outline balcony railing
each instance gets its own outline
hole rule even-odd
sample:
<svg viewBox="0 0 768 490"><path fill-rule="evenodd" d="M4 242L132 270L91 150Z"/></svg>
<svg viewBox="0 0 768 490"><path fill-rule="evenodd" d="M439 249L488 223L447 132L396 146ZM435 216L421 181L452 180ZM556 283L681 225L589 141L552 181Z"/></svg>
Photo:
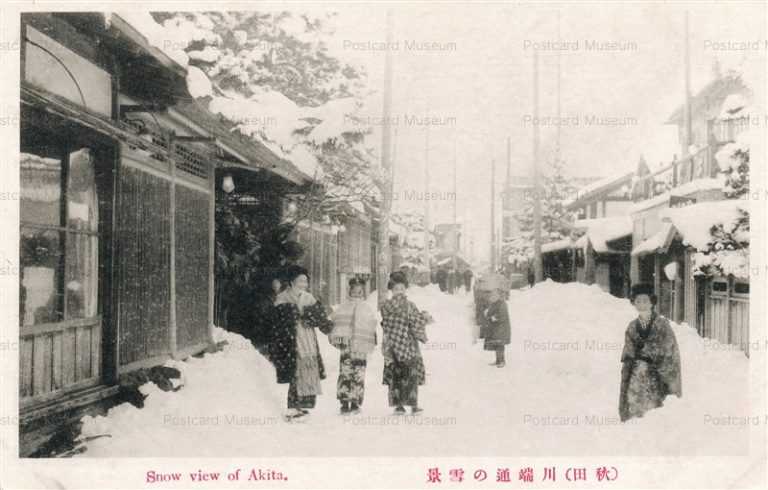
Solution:
<svg viewBox="0 0 768 490"><path fill-rule="evenodd" d="M668 164L650 174L636 179L632 190L632 199L636 202L652 198L694 180L714 177L718 171L714 160L715 146L709 145L702 148L680 160L675 159Z"/></svg>

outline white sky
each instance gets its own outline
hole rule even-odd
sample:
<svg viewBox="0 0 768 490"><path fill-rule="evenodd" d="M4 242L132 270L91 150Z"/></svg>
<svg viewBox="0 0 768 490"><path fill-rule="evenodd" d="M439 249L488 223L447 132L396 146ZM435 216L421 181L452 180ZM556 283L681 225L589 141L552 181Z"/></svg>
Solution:
<svg viewBox="0 0 768 490"><path fill-rule="evenodd" d="M458 215L468 220L477 235L476 243L488 242L490 159L496 158L499 186L505 174L507 136L512 137L512 174L529 173L532 155L532 127L523 118L532 114L532 50L525 48L524 41L553 41L557 39L557 5L428 5L394 6L394 40L400 43L394 55L393 115L399 115L396 162L396 193L424 190L424 129L405 125L403 115L422 116L427 112L442 118L455 118L455 124L430 129L430 191L447 192L452 189L452 157L455 140L458 157ZM560 8L560 39L580 42L578 51L561 51L561 116L578 118L581 126L562 129L562 152L570 175L598 177L633 169L642 153L652 167L680 152L675 128L663 123L684 98L683 50L684 6L661 4L625 5L573 4ZM716 56L724 68L739 67L755 78L761 67L760 101L763 94L766 34L764 5L690 5L692 83L694 92L709 81ZM349 42L385 41L385 10L381 6L340 5L333 53L366 66L372 88L382 87L384 50L350 50ZM540 54L540 116L556 116L556 53L552 50ZM605 52L584 50L584 40L635 44L635 50ZM406 51L404 41L455 43L455 49L435 52ZM592 115L633 120L625 127L584 127L584 119ZM711 42L760 41L759 50L714 50ZM432 208L432 223L452 220L452 202L437 201ZM553 126L541 128L542 150L553 145L555 130ZM423 209L423 202L399 200L400 209ZM380 103L375 103L369 117L381 117Z"/></svg>

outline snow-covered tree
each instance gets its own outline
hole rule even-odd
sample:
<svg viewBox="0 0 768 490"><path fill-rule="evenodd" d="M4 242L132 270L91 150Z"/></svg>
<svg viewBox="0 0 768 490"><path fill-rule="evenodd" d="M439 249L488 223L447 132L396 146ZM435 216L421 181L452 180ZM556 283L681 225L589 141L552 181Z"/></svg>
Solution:
<svg viewBox="0 0 768 490"><path fill-rule="evenodd" d="M542 178L542 184L540 189L541 209L542 243L559 240L570 236L573 217L565 208L565 202L573 197L577 189L568 179L564 173L565 162L558 158L552 158L548 163L548 167ZM533 257L533 244L534 226L533 209L536 191L532 190L525 194L525 205L522 211L515 214L515 218L518 222L520 231L519 235L502 243L502 249L505 262L519 265L530 261Z"/></svg>
<svg viewBox="0 0 768 490"><path fill-rule="evenodd" d="M738 217L730 222L726 223L718 223L712 226L710 230L711 239L707 244L707 249L694 254L695 268L695 273L707 275L732 275L743 278L747 278L749 274L749 254L750 232L749 214L747 210L739 208Z"/></svg>
<svg viewBox="0 0 768 490"><path fill-rule="evenodd" d="M404 212L393 214L390 217L395 229L400 231L403 236L401 240L400 253L405 261L422 266L429 267L424 261L425 240L424 233L424 218L422 214L413 212ZM434 248L436 241L433 234L429 233L428 239L430 248Z"/></svg>
<svg viewBox="0 0 768 490"><path fill-rule="evenodd" d="M735 142L728 143L715 155L721 172L725 177L723 190L727 198L738 198L748 193L750 182L750 154L749 147L750 139L754 136L753 131L745 131L737 135Z"/></svg>
<svg viewBox="0 0 768 490"><path fill-rule="evenodd" d="M257 139L313 177L315 184L296 203L305 210L296 216L330 217L334 219L347 208L343 202L372 203L379 194L380 180L372 165L376 160L373 150L365 145L365 136L371 131L356 116L367 97L365 71L334 56L329 52L327 42L334 31L334 14L316 15L283 11L153 13L154 18L161 23L171 39L187 39L183 52L188 59L188 84L191 94L209 109L234 123L234 130Z"/></svg>

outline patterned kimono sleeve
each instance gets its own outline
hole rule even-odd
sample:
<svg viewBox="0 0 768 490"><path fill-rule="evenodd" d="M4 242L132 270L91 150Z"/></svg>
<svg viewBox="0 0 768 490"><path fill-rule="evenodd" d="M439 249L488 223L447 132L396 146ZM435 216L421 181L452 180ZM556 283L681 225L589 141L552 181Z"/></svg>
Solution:
<svg viewBox="0 0 768 490"><path fill-rule="evenodd" d="M328 316L321 302L319 301L310 306L305 307L303 317L303 319L306 325L313 328L318 328L322 333L326 334L330 333L333 327L333 323Z"/></svg>
<svg viewBox="0 0 768 490"><path fill-rule="evenodd" d="M633 340L631 332L633 323L630 323L626 331L624 348L621 357L622 366L621 373L620 393L619 398L619 409L620 421L626 421L629 417L629 411L627 393L634 363L635 349L635 344Z"/></svg>
<svg viewBox="0 0 768 490"><path fill-rule="evenodd" d="M663 330L664 334L662 348L662 356L657 363L659 376L665 387L666 394L674 394L680 397L682 396L681 367L679 348L674 334L669 323L665 320Z"/></svg>
<svg viewBox="0 0 768 490"><path fill-rule="evenodd" d="M423 312L419 311L415 305L411 303L409 306L410 311L409 318L409 327L412 337L425 344L428 340L425 327L428 322L428 318Z"/></svg>
<svg viewBox="0 0 768 490"><path fill-rule="evenodd" d="M632 334L632 329L633 323L630 323L626 330L624 347L621 355L622 371L622 382L624 383L628 382L633 364L635 360L636 350L636 346Z"/></svg>
<svg viewBox="0 0 768 490"><path fill-rule="evenodd" d="M622 363L633 360L635 359L636 351L636 347L632 335L632 329L633 323L630 323L627 328L625 334L625 341L623 350L620 359Z"/></svg>

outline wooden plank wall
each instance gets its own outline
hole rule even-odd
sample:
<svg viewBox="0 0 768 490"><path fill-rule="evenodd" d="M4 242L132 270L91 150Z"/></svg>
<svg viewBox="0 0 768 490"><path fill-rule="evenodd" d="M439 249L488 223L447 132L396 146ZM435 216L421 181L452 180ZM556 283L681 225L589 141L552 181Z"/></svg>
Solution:
<svg viewBox="0 0 768 490"><path fill-rule="evenodd" d="M129 166L123 166L120 179L117 232L118 250L116 264L118 271L118 298L119 346L120 366L156 356L169 353L170 271L170 183L163 179Z"/></svg>
<svg viewBox="0 0 768 490"><path fill-rule="evenodd" d="M209 256L209 247L208 224L209 220L208 205L209 194L181 185L176 185L176 300L177 346L179 350L197 345L207 340L208 305L209 283L208 278Z"/></svg>
<svg viewBox="0 0 768 490"><path fill-rule="evenodd" d="M21 331L20 360L20 377L19 394L23 405L45 399L47 395L77 386L99 381L101 373L101 324L97 320L96 323L67 327L34 335L26 335Z"/></svg>

